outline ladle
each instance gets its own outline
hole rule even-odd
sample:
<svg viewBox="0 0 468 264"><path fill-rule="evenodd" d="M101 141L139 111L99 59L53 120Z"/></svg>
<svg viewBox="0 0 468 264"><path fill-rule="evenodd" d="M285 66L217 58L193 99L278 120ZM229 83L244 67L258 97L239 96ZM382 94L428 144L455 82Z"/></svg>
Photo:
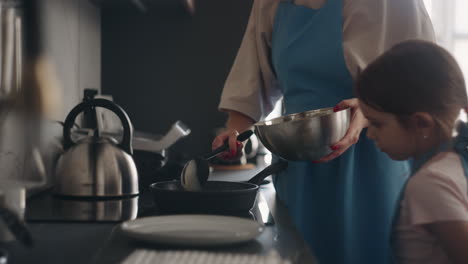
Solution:
<svg viewBox="0 0 468 264"><path fill-rule="evenodd" d="M209 174L209 168L208 161L220 153L225 151L229 149L229 143L227 140L222 146L205 155L198 157L196 157L185 164L181 173L180 181L183 188L188 191L199 191L206 182L208 178ZM248 130L238 135L237 140L238 141L242 142L248 139L254 132L250 130Z"/></svg>

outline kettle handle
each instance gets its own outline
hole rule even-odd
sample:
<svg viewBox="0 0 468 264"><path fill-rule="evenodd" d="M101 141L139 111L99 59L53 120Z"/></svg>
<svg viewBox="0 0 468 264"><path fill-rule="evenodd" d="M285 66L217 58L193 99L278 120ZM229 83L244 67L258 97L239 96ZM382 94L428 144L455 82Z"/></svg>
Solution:
<svg viewBox="0 0 468 264"><path fill-rule="evenodd" d="M64 143L63 141L64 151L76 144L71 138L71 129L77 116L82 112L87 109L93 107L102 107L112 111L118 116L123 126L124 130L123 137L121 142L118 146L125 151L131 155L133 154L132 144L133 132L133 128L130 119L124 110L120 106L113 102L109 100L105 99L91 99L83 102L74 107L67 116L64 123L63 131Z"/></svg>

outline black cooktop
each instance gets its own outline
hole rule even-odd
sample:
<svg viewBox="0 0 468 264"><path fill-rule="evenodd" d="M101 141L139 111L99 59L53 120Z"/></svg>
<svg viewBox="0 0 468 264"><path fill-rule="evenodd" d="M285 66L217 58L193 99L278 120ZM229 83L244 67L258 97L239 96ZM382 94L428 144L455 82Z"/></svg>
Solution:
<svg viewBox="0 0 468 264"><path fill-rule="evenodd" d="M154 201L152 193L148 190L144 190L139 196L116 199L99 200L85 199L74 199L53 195L51 191L46 191L31 197L27 200L25 216L26 221L31 222L120 222L130 220L141 217L168 214L159 210L157 205ZM236 216L262 221L257 202L252 210L245 212L223 212L218 214Z"/></svg>
<svg viewBox="0 0 468 264"><path fill-rule="evenodd" d="M25 217L26 221L33 222L120 222L142 217L169 214L158 209L151 192L149 186L152 182L173 180L179 178L174 175L180 175L184 162L178 161L173 161L166 164L163 168L157 169L151 167L146 170L142 170L142 165L139 166L139 185L140 193L138 196L115 199L102 200L82 199L72 199L54 195L51 190L41 192L28 198L26 205ZM273 219L261 194L259 194L256 202L251 210L246 212L229 212L215 213L217 214L243 217L257 220L266 224L273 224Z"/></svg>

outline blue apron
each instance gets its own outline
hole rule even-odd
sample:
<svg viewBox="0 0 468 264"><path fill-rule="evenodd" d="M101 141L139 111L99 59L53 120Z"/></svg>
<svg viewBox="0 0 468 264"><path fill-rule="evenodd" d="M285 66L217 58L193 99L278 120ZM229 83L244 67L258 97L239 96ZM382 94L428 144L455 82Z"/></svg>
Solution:
<svg viewBox="0 0 468 264"><path fill-rule="evenodd" d="M274 183L279 197L287 206L295 224L321 263L329 264L338 263L364 264L371 263L387 264L390 258L390 247L389 243L392 220L395 206L409 168L409 163L392 161L388 156L377 149L373 142L367 139L364 130L358 143L350 148L340 157L330 162L322 164L313 164L309 162L290 162L287 170L275 176ZM352 98L352 79L349 73L344 59L342 37L343 31L342 0L329 0L322 8L317 10L295 5L288 1L280 1L275 18L272 39L272 60L274 69L284 96L284 105L286 114L333 106L344 99Z"/></svg>

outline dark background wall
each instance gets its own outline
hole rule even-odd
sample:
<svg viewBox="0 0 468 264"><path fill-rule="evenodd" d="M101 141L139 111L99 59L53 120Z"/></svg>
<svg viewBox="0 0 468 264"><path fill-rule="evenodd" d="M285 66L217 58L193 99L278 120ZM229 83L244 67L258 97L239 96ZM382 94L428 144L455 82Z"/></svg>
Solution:
<svg viewBox="0 0 468 264"><path fill-rule="evenodd" d="M195 15L191 16L181 6L167 4L159 6L153 6L145 13L129 6L103 7L101 12L102 26L102 93L113 95L115 101L125 109L131 118L136 130L160 134L166 133L174 121L181 120L192 130L192 134L172 147L172 153L192 155L210 151L214 128L224 126L226 115L217 111L217 107L224 82L229 72L240 44L250 13L252 0L197 0Z"/></svg>

